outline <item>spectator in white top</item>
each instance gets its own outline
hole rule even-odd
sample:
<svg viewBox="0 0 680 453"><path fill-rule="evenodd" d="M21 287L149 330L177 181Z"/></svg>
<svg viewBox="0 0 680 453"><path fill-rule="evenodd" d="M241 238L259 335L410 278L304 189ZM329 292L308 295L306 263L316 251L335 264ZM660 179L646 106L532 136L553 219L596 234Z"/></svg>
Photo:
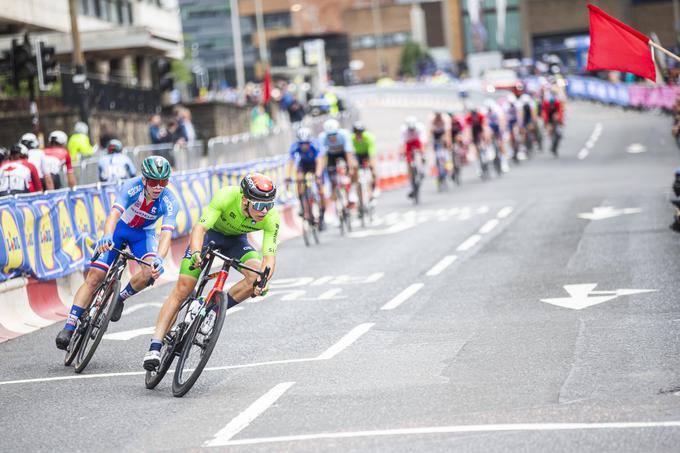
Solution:
<svg viewBox="0 0 680 453"><path fill-rule="evenodd" d="M55 187L51 176L48 170L44 151L40 147L39 141L34 133L26 133L20 138L20 143L24 145L28 150L28 161L35 166L42 183L42 187L46 190L53 190Z"/></svg>

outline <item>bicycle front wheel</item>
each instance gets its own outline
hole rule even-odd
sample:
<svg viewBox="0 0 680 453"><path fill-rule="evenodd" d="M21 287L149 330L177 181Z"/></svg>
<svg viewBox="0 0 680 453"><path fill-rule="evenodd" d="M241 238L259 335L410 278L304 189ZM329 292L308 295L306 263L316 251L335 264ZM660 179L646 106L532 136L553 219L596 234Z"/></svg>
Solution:
<svg viewBox="0 0 680 453"><path fill-rule="evenodd" d="M112 314L115 307L115 298L117 298L120 291L120 281L117 279L99 290L105 292L100 304L96 309L94 314L91 318L87 329L83 335L82 343L76 358L75 372L80 373L86 368L93 356L106 331ZM97 295L95 294L95 301Z"/></svg>
<svg viewBox="0 0 680 453"><path fill-rule="evenodd" d="M190 390L204 369L219 338L226 314L226 306L223 293L216 293L213 300L206 302L206 307L195 317L186 334L173 379L172 389L174 397L182 397ZM215 320L211 328L206 332L200 328L204 326L204 322L212 310L215 314Z"/></svg>
<svg viewBox="0 0 680 453"><path fill-rule="evenodd" d="M64 366L70 366L76 357L78 353L82 343L84 337L83 333L86 328L82 326L82 320L79 320L66 352L64 362Z"/></svg>

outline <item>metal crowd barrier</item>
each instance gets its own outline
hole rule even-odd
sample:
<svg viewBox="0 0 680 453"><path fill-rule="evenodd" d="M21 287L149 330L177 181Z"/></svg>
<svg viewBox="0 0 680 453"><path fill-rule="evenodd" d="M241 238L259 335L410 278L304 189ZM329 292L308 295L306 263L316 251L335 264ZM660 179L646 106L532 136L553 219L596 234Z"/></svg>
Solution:
<svg viewBox="0 0 680 453"><path fill-rule="evenodd" d="M130 157L139 172L143 160L147 157L153 155L159 155L165 157L171 164L174 170L178 172L195 169L202 168L207 165L203 156L203 141L196 141L189 144L168 144L143 145L124 148L123 153ZM99 182L99 175L98 166L100 158L104 155L104 151L98 151L93 156L82 159L78 163L73 166L74 174L78 185L94 184ZM61 176L62 181L66 181L65 170Z"/></svg>
<svg viewBox="0 0 680 453"><path fill-rule="evenodd" d="M271 129L268 133L260 135L253 135L245 133L229 136L224 136L211 138L208 143L208 162L213 165L235 163L271 157L286 153L294 140L298 127L309 127L316 136L323 131L323 123L331 116L325 115L316 117L307 117L302 122ZM353 122L357 117L356 111L342 113L335 117L340 123L342 128L350 129Z"/></svg>

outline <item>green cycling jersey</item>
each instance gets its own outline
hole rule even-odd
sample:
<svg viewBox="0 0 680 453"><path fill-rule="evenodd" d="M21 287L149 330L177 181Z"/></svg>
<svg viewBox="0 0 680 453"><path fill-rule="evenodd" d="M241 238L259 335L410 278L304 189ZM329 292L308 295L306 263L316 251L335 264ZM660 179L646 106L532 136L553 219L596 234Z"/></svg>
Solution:
<svg viewBox="0 0 680 453"><path fill-rule="evenodd" d="M363 131L361 140L358 139L356 133L352 134L352 140L356 156L357 155L367 155L372 158L375 154L375 136L371 133Z"/></svg>
<svg viewBox="0 0 680 453"><path fill-rule="evenodd" d="M241 208L242 193L239 187L231 186L220 189L213 197L209 204L204 210L199 223L207 229L211 229L226 236L235 236L256 231L263 230L262 255L267 256L276 255L278 234L280 225L280 215L275 207L267 213L263 220L256 223L244 214Z"/></svg>

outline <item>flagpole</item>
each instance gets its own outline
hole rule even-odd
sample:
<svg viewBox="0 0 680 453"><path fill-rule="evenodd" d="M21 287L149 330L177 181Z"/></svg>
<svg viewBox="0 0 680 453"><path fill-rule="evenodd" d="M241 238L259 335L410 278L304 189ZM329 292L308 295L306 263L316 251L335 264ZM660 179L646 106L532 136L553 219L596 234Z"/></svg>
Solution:
<svg viewBox="0 0 680 453"><path fill-rule="evenodd" d="M669 51L663 47L656 43L651 40L649 40L649 44L653 47L679 62L680 62L680 57Z"/></svg>

